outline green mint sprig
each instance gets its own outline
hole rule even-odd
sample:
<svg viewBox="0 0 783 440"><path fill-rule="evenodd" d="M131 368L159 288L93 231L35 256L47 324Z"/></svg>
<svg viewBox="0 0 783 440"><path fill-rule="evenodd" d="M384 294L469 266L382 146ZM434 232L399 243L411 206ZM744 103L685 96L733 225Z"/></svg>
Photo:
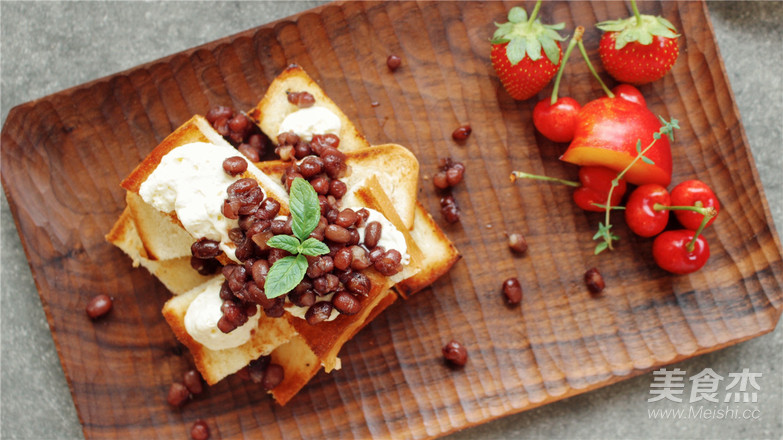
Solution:
<svg viewBox="0 0 783 440"><path fill-rule="evenodd" d="M657 132L653 133L653 140L648 146L642 149L641 140L637 140L636 149L637 155L612 181L612 185L608 193L607 200L603 206L605 210L605 222L599 222L598 232L593 236L593 240L602 240L596 246L594 253L596 255L607 249L612 250L614 241L619 241L619 237L611 232L610 214L612 209L611 202L613 192L616 187L619 186L619 182L635 163L640 160L645 163L653 165L655 163L645 155L663 135L667 135L673 142L673 133L674 129L679 129L678 120L673 118L671 121L666 121L663 117L659 116L662 126Z"/></svg>
<svg viewBox="0 0 783 440"><path fill-rule="evenodd" d="M306 256L319 256L329 253L329 248L324 243L309 236L317 226L320 219L320 207L317 194L311 185L302 178L297 178L291 183L289 206L292 218L292 228L293 236L285 235L275 235L266 242L268 246L284 250L292 254L276 261L269 270L265 284L265 295L270 299L278 297L291 291L301 282L305 275L308 267Z"/></svg>

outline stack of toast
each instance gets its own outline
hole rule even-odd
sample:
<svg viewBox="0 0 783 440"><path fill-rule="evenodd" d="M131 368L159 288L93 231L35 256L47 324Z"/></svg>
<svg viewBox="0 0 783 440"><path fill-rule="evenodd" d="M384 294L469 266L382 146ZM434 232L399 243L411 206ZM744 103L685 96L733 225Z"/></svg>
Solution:
<svg viewBox="0 0 783 440"><path fill-rule="evenodd" d="M240 370L261 356L271 356L271 361L284 369L284 379L270 391L279 404L284 405L323 367L326 372L340 368L339 350L354 335L400 296L405 298L425 288L450 269L459 257L458 251L417 199L419 165L414 155L404 147L394 144L370 145L340 109L300 67L290 66L273 81L264 97L257 106L246 113L273 143L277 144L277 136L285 117L298 109L286 97L293 92L306 92L313 96L317 104L327 108L340 118L339 150L345 154L349 171L341 179L348 187L342 202L346 205L370 208L382 213L404 236L411 261L395 276L384 276L371 268L363 272L373 281L371 290L362 301L362 309L354 315L340 314L336 319L312 325L305 320L288 313L279 318L257 314L257 323L248 340L239 346L221 349L211 349L193 339L186 329L185 315L191 303L202 291L224 281L222 275L201 275L191 267L191 246L198 238L186 230L175 212L163 212L145 201L139 194L140 187L161 162L164 156L179 147L196 142L212 144L217 152L235 148L216 131L204 117L196 115L163 140L121 184L127 191L126 207L106 238L129 256L135 266L142 266L162 282L173 295L164 305L163 314L179 341L190 350L197 368L210 386ZM280 214L287 214L289 197L281 180L290 162L276 160L255 163L241 175L256 180L267 196L280 203ZM232 262L222 255L218 259L223 265Z"/></svg>

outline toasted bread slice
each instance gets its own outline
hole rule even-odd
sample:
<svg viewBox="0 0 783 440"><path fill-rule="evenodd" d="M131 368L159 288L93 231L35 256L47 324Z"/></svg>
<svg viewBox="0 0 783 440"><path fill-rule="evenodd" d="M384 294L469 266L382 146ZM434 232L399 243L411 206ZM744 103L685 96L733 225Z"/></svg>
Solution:
<svg viewBox="0 0 783 440"><path fill-rule="evenodd" d="M167 289L176 295L183 293L207 281L210 277L200 275L190 267L190 256L163 260L154 260L149 258L140 238L131 215L130 210L127 206L105 238L124 252L132 259L134 267L142 266L162 282Z"/></svg>
<svg viewBox="0 0 783 440"><path fill-rule="evenodd" d="M291 92L309 92L315 99L315 106L325 107L338 116L341 122L341 127L339 135L340 141L339 149L345 152L368 148L370 145L352 122L326 94L323 90L301 67L292 64L273 80L263 98L255 108L249 111L248 115L256 122L264 133L277 145L277 136L284 119L290 114L298 110L297 106L289 103L287 96Z"/></svg>
<svg viewBox="0 0 783 440"><path fill-rule="evenodd" d="M179 147L196 142L205 142L215 146L215 154L226 154L226 151L236 151L232 146L219 135L203 117L196 115L163 140L133 171L121 184L128 192L126 199L139 235L150 259L162 260L190 256L190 245L200 238L192 235L184 229L175 212L161 212L144 201L138 193L142 185L157 167L164 156ZM280 204L280 215L288 215L288 194L280 183L252 166L238 177L247 177L255 179L263 190L266 196L277 200ZM230 261L224 255L219 258L224 265ZM232 243L225 243L230 248L236 246ZM241 156L237 151L236 155Z"/></svg>
<svg viewBox="0 0 783 440"><path fill-rule="evenodd" d="M195 298L207 288L219 288L225 278L219 275L185 293L171 298L163 307L163 315L175 334L178 340L189 349L193 357L195 365L208 384L212 385L227 376L236 372L247 365L251 361L263 355L268 355L276 348L289 341L296 333L295 329L290 325L288 320L283 318L269 318L260 310L258 324L251 338L244 344L238 347L221 350L211 350L193 339L185 328L185 315L190 305Z"/></svg>
<svg viewBox="0 0 783 440"><path fill-rule="evenodd" d="M421 264L421 268L417 273L398 282L395 287L398 293L405 298L421 290L430 285L443 275L447 273L456 262L461 257L457 249L423 206L417 201L414 226L410 231L410 235L423 252L423 258Z"/></svg>
<svg viewBox="0 0 783 440"><path fill-rule="evenodd" d="M356 190L371 176L375 176L382 189L387 195L402 220L403 225L408 229L412 228L416 209L416 200L418 185L419 164L415 156L405 147L395 144L384 144L365 149L346 153L346 164L350 167L350 172L340 180L346 183L348 190L343 200L343 204L347 206ZM292 163L278 160L261 162L255 164L262 172L279 181L286 169Z"/></svg>
<svg viewBox="0 0 783 440"><path fill-rule="evenodd" d="M301 335L294 335L291 340L272 351L272 362L284 367L284 380L270 392L280 405L284 405L292 398L317 374L321 367L320 360ZM392 290L387 290L385 295L380 298L375 306L361 324L352 326L352 333L344 339L349 340L359 331L396 300L397 296Z"/></svg>

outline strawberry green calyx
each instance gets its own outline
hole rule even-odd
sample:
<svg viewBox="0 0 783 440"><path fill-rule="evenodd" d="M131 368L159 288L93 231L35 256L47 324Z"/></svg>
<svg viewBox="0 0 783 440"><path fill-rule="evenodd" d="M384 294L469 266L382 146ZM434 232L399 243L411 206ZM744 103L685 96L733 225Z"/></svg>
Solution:
<svg viewBox="0 0 783 440"><path fill-rule="evenodd" d="M541 57L542 47L547 59L556 66L560 60L560 48L556 42L566 40L556 32L565 28L564 22L553 25L542 24L537 17L541 4L540 0L536 4L533 12L529 18L525 10L520 7L512 7L508 14L508 22L501 24L496 23L497 28L490 43L495 44L509 43L506 50L507 57L512 66L517 64L527 56L533 61L538 61Z"/></svg>
<svg viewBox="0 0 783 440"><path fill-rule="evenodd" d="M628 43L637 42L642 45L648 45L652 43L655 36L667 38L675 38L679 37L673 24L665 18L658 16L644 15L640 14L635 1L630 2L633 9L634 15L628 18L615 20L604 21L597 24L595 26L606 32L617 32L615 40L615 49L619 50L626 46Z"/></svg>

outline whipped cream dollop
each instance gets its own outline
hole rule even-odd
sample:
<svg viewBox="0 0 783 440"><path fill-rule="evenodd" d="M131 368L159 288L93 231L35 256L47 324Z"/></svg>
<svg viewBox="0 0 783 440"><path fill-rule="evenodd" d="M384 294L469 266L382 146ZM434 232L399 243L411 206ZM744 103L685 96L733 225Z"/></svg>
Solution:
<svg viewBox="0 0 783 440"><path fill-rule="evenodd" d="M339 136L341 128L341 120L335 113L325 107L317 106L300 109L286 116L279 128L278 136L283 133L292 132L299 136L299 138L307 142L311 141L314 134L333 134Z"/></svg>
<svg viewBox="0 0 783 440"><path fill-rule="evenodd" d="M241 176L232 177L223 170L222 162L228 157L239 156L248 162L248 173L260 179L263 173L232 146L198 142L179 146L163 156L158 166L140 186L139 193L143 200L160 211L168 213L174 212L185 229L196 239L203 237L219 242L221 248L229 258L236 261L235 246L228 236L228 231L238 226L238 221L226 218L222 213L222 207L227 195L226 189Z"/></svg>
<svg viewBox="0 0 783 440"><path fill-rule="evenodd" d="M199 292L187 309L184 319L185 328L188 334L195 340L211 350L223 350L237 347L247 342L258 325L260 315L258 311L243 325L228 333L223 333L217 326L218 322L223 315L221 309L223 301L220 297L220 289L225 278L220 275L196 288Z"/></svg>
<svg viewBox="0 0 783 440"><path fill-rule="evenodd" d="M404 266L410 264L410 256L407 252L407 243L404 234L396 228L394 224L390 221L379 211L368 208L364 208L370 213L364 226L357 228L360 238L360 243L364 241L366 226L369 222L377 221L381 226L381 236L377 245L382 247L387 250L396 249L402 257L401 262ZM362 208L352 208L358 210Z"/></svg>

